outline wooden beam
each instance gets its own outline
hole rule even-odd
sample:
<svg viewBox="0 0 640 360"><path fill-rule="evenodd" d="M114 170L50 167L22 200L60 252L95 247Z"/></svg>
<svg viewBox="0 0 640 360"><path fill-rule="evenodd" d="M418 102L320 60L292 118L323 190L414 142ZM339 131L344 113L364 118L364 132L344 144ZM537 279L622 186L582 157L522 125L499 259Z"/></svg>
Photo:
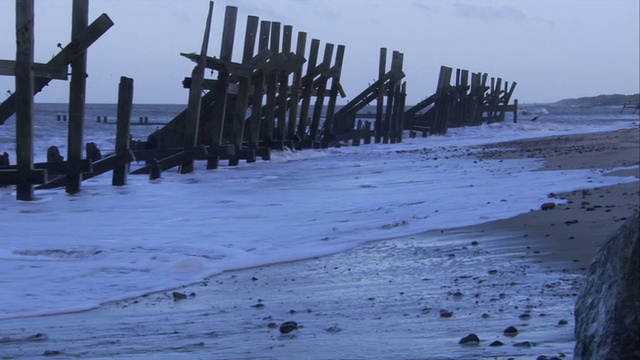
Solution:
<svg viewBox="0 0 640 360"><path fill-rule="evenodd" d="M84 54L86 49L90 46L112 26L113 22L106 14L102 14L90 25L55 56L47 63L47 66L52 66L55 68L61 66L67 67L73 60ZM12 93L0 106L0 125L4 124L4 122L16 112L16 95ZM33 93L34 95L41 91L44 87L48 85L51 79L45 78L35 77Z"/></svg>
<svg viewBox="0 0 640 360"><path fill-rule="evenodd" d="M133 97L133 79L122 76L120 80L118 96L117 121L116 138L115 150L116 154L126 153L130 151L130 128ZM112 185L117 186L121 186L126 185L127 180L127 176L129 172L129 163L125 163L113 169L112 180Z"/></svg>
<svg viewBox="0 0 640 360"><path fill-rule="evenodd" d="M264 81L265 83L264 72L256 79L254 79L254 87L252 95L250 124L249 127L249 147L252 149L257 149L259 145L262 116L262 102L264 95ZM258 41L259 54L266 50L272 53L268 48L271 24L267 21L260 21L260 31Z"/></svg>
<svg viewBox="0 0 640 360"><path fill-rule="evenodd" d="M55 67L51 65L38 63L33 64L34 77L46 78L50 79L67 80L68 78L68 70L66 66L62 67L62 66ZM15 70L16 62L9 60L0 60L0 75L13 76L16 74Z"/></svg>
<svg viewBox="0 0 640 360"><path fill-rule="evenodd" d="M22 171L12 170L8 170L0 169L0 185L20 185L29 184L33 189L33 184L41 184L47 182L47 170L38 169L30 170L26 172ZM30 201L34 198L17 198L17 200L26 201Z"/></svg>
<svg viewBox="0 0 640 360"><path fill-rule="evenodd" d="M34 46L34 0L16 0L16 66L15 87L16 103L15 107L16 113L16 147L17 171L5 173L3 177L8 181L15 181L17 194L16 195L17 200L28 201L33 200L33 182L41 180L42 173L34 173L33 158L34 148L33 141L34 119L33 100L34 78L33 72Z"/></svg>
<svg viewBox="0 0 640 360"><path fill-rule="evenodd" d="M311 97L313 89L313 71L316 66L319 50L320 40L316 39L312 39L309 56L309 61L307 64L307 75L303 78L301 80L303 88L302 99L300 114L297 133L298 137L304 140L306 137L307 126L309 125L309 120L308 122Z"/></svg>
<svg viewBox="0 0 640 360"><path fill-rule="evenodd" d="M324 105L324 100L327 82L327 78L321 77L322 80L320 82L317 86L317 90L316 101L314 107L313 116L310 129L310 134L309 136L312 143L318 139L319 127ZM325 46L323 57L323 64L330 64L333 56L334 44L328 43Z"/></svg>
<svg viewBox="0 0 640 360"><path fill-rule="evenodd" d="M224 124L226 118L227 92L227 86L230 74L226 72L218 72L219 87L215 90L212 114L212 137L211 145L217 147L222 145ZM238 8L233 6L226 6L225 11L224 22L221 42L220 59L224 61L231 61L235 36L235 32ZM217 169L220 157L213 153L207 162L207 169Z"/></svg>
<svg viewBox="0 0 640 360"><path fill-rule="evenodd" d="M385 86L379 86L377 93L376 118L375 123L375 143L380 143L382 139L383 133L383 120L384 100ZM387 48L380 48L379 63L378 81L382 84L382 80L386 72L386 68Z"/></svg>
<svg viewBox="0 0 640 360"><path fill-rule="evenodd" d="M185 149L189 149L198 145L199 137L200 120L201 110L201 98L205 68L205 63L207 54L214 3L210 0L209 4L208 13L199 56L198 61L192 72L192 80L190 86L188 98L188 104L186 112L184 143ZM191 160L184 163L180 168L180 172L184 174L193 172L193 161Z"/></svg>
<svg viewBox="0 0 640 360"><path fill-rule="evenodd" d="M332 84L329 93L329 100L327 108L327 113L325 118L324 133L325 136L329 136L334 134L333 124L334 120L335 110L337 98L339 91L338 91L340 80L341 72L345 50L345 46L340 44L337 48L336 56L334 65L332 68L336 69L332 76L331 80Z"/></svg>
<svg viewBox="0 0 640 360"><path fill-rule="evenodd" d="M289 140L293 140L296 134L296 130L298 105L300 98L300 90L302 83L302 72L303 64L301 64L295 68L293 75L293 79L291 88L291 92L289 118L287 137ZM307 33L305 32L298 32L296 51L296 55L303 58L305 53Z"/></svg>
<svg viewBox="0 0 640 360"><path fill-rule="evenodd" d="M87 69L87 53L84 51L71 62L71 77L69 93L69 110L67 158L69 162L79 162L82 158L85 105ZM73 0L72 19L72 39L79 37L88 25L88 0ZM82 179L82 174L75 174L69 173L67 176L65 189L67 193L72 194L79 193Z"/></svg>

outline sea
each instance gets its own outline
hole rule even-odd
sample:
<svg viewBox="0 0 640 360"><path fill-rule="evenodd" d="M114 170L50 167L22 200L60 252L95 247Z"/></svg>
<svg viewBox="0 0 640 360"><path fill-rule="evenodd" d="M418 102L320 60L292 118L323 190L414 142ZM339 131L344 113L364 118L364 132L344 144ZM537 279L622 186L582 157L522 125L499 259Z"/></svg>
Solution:
<svg viewBox="0 0 640 360"><path fill-rule="evenodd" d="M83 182L81 192L71 196L62 189L35 190L35 201L16 201L15 187L0 187L0 285L0 320L36 317L95 309L113 302L194 284L229 271L329 255L344 252L375 241L399 238L438 229L450 229L508 218L539 208L549 193L638 181L630 177L602 176L611 169L541 171L543 159L490 160L450 155L456 149L518 139L639 128L640 114L620 113L620 107L574 108L531 103L521 107L517 123L509 115L503 123L450 129L446 135L404 139L398 144L376 144L319 149L273 151L271 160L207 170L204 163L196 162L195 173L180 175L174 168L163 172L160 179L150 181L146 175L130 175L126 186L111 186L110 172ZM66 104L35 104L35 162L46 160L47 147L55 145L66 158ZM104 155L114 150L116 109L115 104L86 104L84 142L95 142ZM132 110L132 138L142 140L184 109L183 105L136 104ZM0 129L0 153L6 151L15 164L15 119L9 119ZM444 262L437 271L448 271ZM434 278L433 287L443 286ZM133 162L132 168L143 165Z"/></svg>

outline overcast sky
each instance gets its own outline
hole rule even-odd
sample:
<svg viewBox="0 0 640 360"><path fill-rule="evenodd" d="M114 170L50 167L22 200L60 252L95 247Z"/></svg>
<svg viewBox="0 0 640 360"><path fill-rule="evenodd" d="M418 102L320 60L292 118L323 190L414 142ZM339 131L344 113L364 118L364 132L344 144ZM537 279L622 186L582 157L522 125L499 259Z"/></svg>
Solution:
<svg viewBox="0 0 640 360"><path fill-rule="evenodd" d="M240 60L247 15L256 15L262 20L278 21L308 34L307 51L312 37L321 40L321 50L327 42L346 46L342 83L347 95L341 104L355 96L377 77L379 48L403 52L408 94L407 104L413 104L434 93L440 65L480 72L519 83L514 96L522 103L551 102L565 98L617 93L630 94L639 92L640 9L638 0L549 0L489 1L439 0L219 0L215 3L209 56L219 56L224 6L231 5L239 7L234 60ZM190 74L193 63L179 56L179 52L198 52L200 47L208 5L206 0L102 0L90 2L90 22L103 13L107 13L116 24L89 49L87 99L91 103L116 103L119 76L134 78L134 103L187 104L187 90L182 88L181 80ZM36 0L35 17L36 62L45 63L59 51L57 43L65 45L70 41L71 0ZM0 0L0 59L15 60L15 1ZM68 98L68 82L55 80L36 97L36 102L66 102ZM0 76L0 99L14 88L13 77Z"/></svg>

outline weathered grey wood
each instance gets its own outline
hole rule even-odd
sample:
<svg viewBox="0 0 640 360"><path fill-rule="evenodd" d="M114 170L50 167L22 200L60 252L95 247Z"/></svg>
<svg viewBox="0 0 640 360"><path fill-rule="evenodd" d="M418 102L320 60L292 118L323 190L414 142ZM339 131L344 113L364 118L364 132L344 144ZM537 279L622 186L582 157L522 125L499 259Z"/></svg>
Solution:
<svg viewBox="0 0 640 360"><path fill-rule="evenodd" d="M92 163L91 164L91 172L87 172L77 169L85 169L80 167L84 160L79 163L70 164L74 172L83 171L83 180L87 180L129 163L135 160L135 157L131 151L127 151L119 154L112 154ZM50 180L45 183L35 188L37 189L49 189L63 186L66 181L66 176L63 175Z"/></svg>
<svg viewBox="0 0 640 360"><path fill-rule="evenodd" d="M226 116L227 94L227 86L229 78L229 72L218 72L219 87L215 90L212 114L212 146L216 147L222 144L224 124ZM235 32L238 7L227 6L225 10L225 14L221 44L220 57L221 61L231 61L235 36ZM217 169L220 158L215 154L207 160L207 169Z"/></svg>
<svg viewBox="0 0 640 360"><path fill-rule="evenodd" d="M251 114L250 120L249 147L253 149L257 149L259 145L262 114L262 104L264 92L264 84L265 80L264 74L253 81L254 90L252 95ZM260 52L268 50L270 34L271 23L267 21L260 21L260 31L258 43L258 48Z"/></svg>
<svg viewBox="0 0 640 360"><path fill-rule="evenodd" d="M47 66L57 67L62 66L66 67L75 59L83 54L87 48L91 45L110 28L114 24L106 14L102 14L76 38L72 40L69 44L48 62ZM15 113L16 109L16 94L14 93L0 104L0 125L2 125L9 117ZM51 79L35 77L34 82L33 94L35 95L48 85Z"/></svg>
<svg viewBox="0 0 640 360"><path fill-rule="evenodd" d="M82 159L83 145L83 141L86 86L87 52L85 51L71 62L71 73L69 103L68 144L67 160L71 162L78 162ZM88 0L73 0L72 21L72 40L80 36L88 25ZM67 193L74 194L79 192L82 179L82 174L68 173L66 180L66 185L65 189Z"/></svg>
<svg viewBox="0 0 640 360"><path fill-rule="evenodd" d="M84 159L79 162L70 162L66 161L50 162L35 163L33 166L35 170L45 170L48 177L54 176L64 175L70 172L81 173L89 173L93 171L92 162L86 159ZM0 170L16 170L18 165L12 165L10 166L1 167Z"/></svg>
<svg viewBox="0 0 640 360"><path fill-rule="evenodd" d="M265 145L268 147L274 138L273 135L277 96L278 71L272 70L266 77L266 104L264 110L264 119L261 131L262 139ZM274 54L280 53L280 22L272 22L271 26L269 48Z"/></svg>
<svg viewBox="0 0 640 360"><path fill-rule="evenodd" d="M130 151L130 142L131 134L130 129L133 98L133 79L122 76L120 79L118 98L115 153L118 154ZM117 186L122 186L126 184L129 170L129 162L114 168L112 176L112 185Z"/></svg>
<svg viewBox="0 0 640 360"><path fill-rule="evenodd" d="M380 81L384 76L386 72L386 68L387 48L381 48L379 58L379 65L378 78L381 84L378 88L377 97L376 113L375 128L376 135L375 136L375 143L380 143L382 139L383 133L383 124L384 98L385 88L384 83Z"/></svg>
<svg viewBox="0 0 640 360"><path fill-rule="evenodd" d="M276 119L277 117L277 132L276 136L278 140L286 140L287 120L287 103L289 88L288 81L289 77L289 73L285 67L278 75L278 83L277 108ZM283 28L282 54L288 55L291 53L292 35L292 26L286 24Z"/></svg>
<svg viewBox="0 0 640 360"><path fill-rule="evenodd" d="M318 139L318 134L320 122L321 117L324 103L325 92L326 90L327 78L323 76L320 76L317 88L316 101L314 107L313 116L310 129L310 134L309 136L312 143ZM334 44L328 43L325 46L322 65L330 64L333 54Z"/></svg>
<svg viewBox="0 0 640 360"><path fill-rule="evenodd" d="M234 115L233 137L232 142L238 153L240 152L244 135L245 120L249 94L250 78L244 77L240 77L239 84L238 93L236 97L236 105ZM253 56L257 35L259 20L257 16L249 16L247 20L244 43L242 62L247 64ZM231 157L228 165L233 166L238 164L238 157Z"/></svg>
<svg viewBox="0 0 640 360"><path fill-rule="evenodd" d="M214 3L210 0L209 4L208 13L200 52L197 63L192 72L188 98L188 103L186 111L184 142L184 148L189 149L198 145L199 139L199 135L201 108L201 100L206 60L208 48ZM188 161L180 166L180 173L185 174L193 172L193 161Z"/></svg>
<svg viewBox="0 0 640 360"><path fill-rule="evenodd" d="M299 99L300 101L300 92L302 81L302 74L303 64L295 68L293 75L293 79L291 87L291 91L289 115L289 119L287 137L289 140L293 140L296 135L296 123ZM298 32L296 51L296 56L304 57L306 45L306 39L307 35L306 32ZM301 136L298 140L302 140Z"/></svg>
<svg viewBox="0 0 640 360"><path fill-rule="evenodd" d="M62 80L68 80L68 70L66 66L55 66L46 64L38 63L34 63L33 66L34 77ZM16 72L15 69L16 65L15 61L7 60L0 60L0 75L15 76Z"/></svg>
<svg viewBox="0 0 640 360"><path fill-rule="evenodd" d="M403 83L400 89L398 104L397 121L398 122L397 127L396 138L396 142L402 142L405 117L404 109L406 104L406 82Z"/></svg>
<svg viewBox="0 0 640 360"><path fill-rule="evenodd" d="M33 169L33 155L34 151L33 138L34 123L33 104L33 97L34 79L32 66L34 57L34 0L16 0L16 71L15 82L16 104L16 147L17 171L9 172L3 172L4 181L12 180L16 184L17 200L29 201L33 200L33 181L39 181L42 174L35 174ZM12 175L17 177L11 179Z"/></svg>
<svg viewBox="0 0 640 360"><path fill-rule="evenodd" d="M306 141L307 137L307 127L309 124L309 113L312 91L313 93L313 83L320 45L320 40L316 39L312 39L310 48L309 57L307 65L307 73L302 81L303 85L303 91L301 107L297 133L299 138Z"/></svg>
<svg viewBox="0 0 640 360"><path fill-rule="evenodd" d="M47 181L47 170L37 169L30 170L26 172L22 171L0 169L0 185L30 184L33 188L33 184L41 184ZM17 200L25 201L29 201L33 200L33 193L31 198L26 197L22 198L17 198Z"/></svg>
<svg viewBox="0 0 640 360"><path fill-rule="evenodd" d="M334 134L334 117L337 98L339 91L341 72L342 68L345 49L345 45L339 45L337 48L336 56L333 68L337 69L331 79L332 84L329 93L329 102L328 102L326 118L324 128L324 137L329 137Z"/></svg>
<svg viewBox="0 0 640 360"><path fill-rule="evenodd" d="M391 78L389 82L389 89L387 95L387 106L385 110L385 114L382 129L383 127L382 142L386 144L390 142L393 128L395 125L395 120L394 113L397 108L395 103L397 98L398 84L399 80L395 78ZM402 61L401 54L397 51L393 51L392 58L391 69L396 71L402 68L401 61Z"/></svg>

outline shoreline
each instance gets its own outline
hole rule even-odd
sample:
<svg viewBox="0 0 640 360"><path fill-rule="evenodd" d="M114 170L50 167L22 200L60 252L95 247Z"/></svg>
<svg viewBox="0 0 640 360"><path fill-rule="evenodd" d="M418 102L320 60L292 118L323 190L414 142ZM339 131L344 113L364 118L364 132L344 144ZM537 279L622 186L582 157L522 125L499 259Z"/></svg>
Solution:
<svg viewBox="0 0 640 360"><path fill-rule="evenodd" d="M555 195L569 201L549 211L533 211L510 218L468 227L429 232L407 237L369 243L349 251L323 257L228 272L176 290L187 297L176 302L169 291L104 305L97 309L77 313L0 321L0 353L38 357L48 350L72 357L111 358L116 356L170 358L187 353L199 357L250 358L272 358L304 354L312 358L390 358L397 355L405 357L452 358L557 356L561 353L568 355L573 352L573 304L585 272L598 247L638 206L638 181L632 183ZM471 155L487 159L541 157L547 158L545 169L597 168L603 169L638 165L638 129L628 129L613 132L558 136L487 145ZM479 346L460 346L457 341L471 332L477 333L481 340ZM276 327L285 321L297 321L300 329L282 336ZM501 333L507 326L516 326L521 332L514 339ZM623 174L639 176L636 168ZM501 341L503 346L489 346L494 341ZM451 317L443 316L442 310L452 312Z"/></svg>

